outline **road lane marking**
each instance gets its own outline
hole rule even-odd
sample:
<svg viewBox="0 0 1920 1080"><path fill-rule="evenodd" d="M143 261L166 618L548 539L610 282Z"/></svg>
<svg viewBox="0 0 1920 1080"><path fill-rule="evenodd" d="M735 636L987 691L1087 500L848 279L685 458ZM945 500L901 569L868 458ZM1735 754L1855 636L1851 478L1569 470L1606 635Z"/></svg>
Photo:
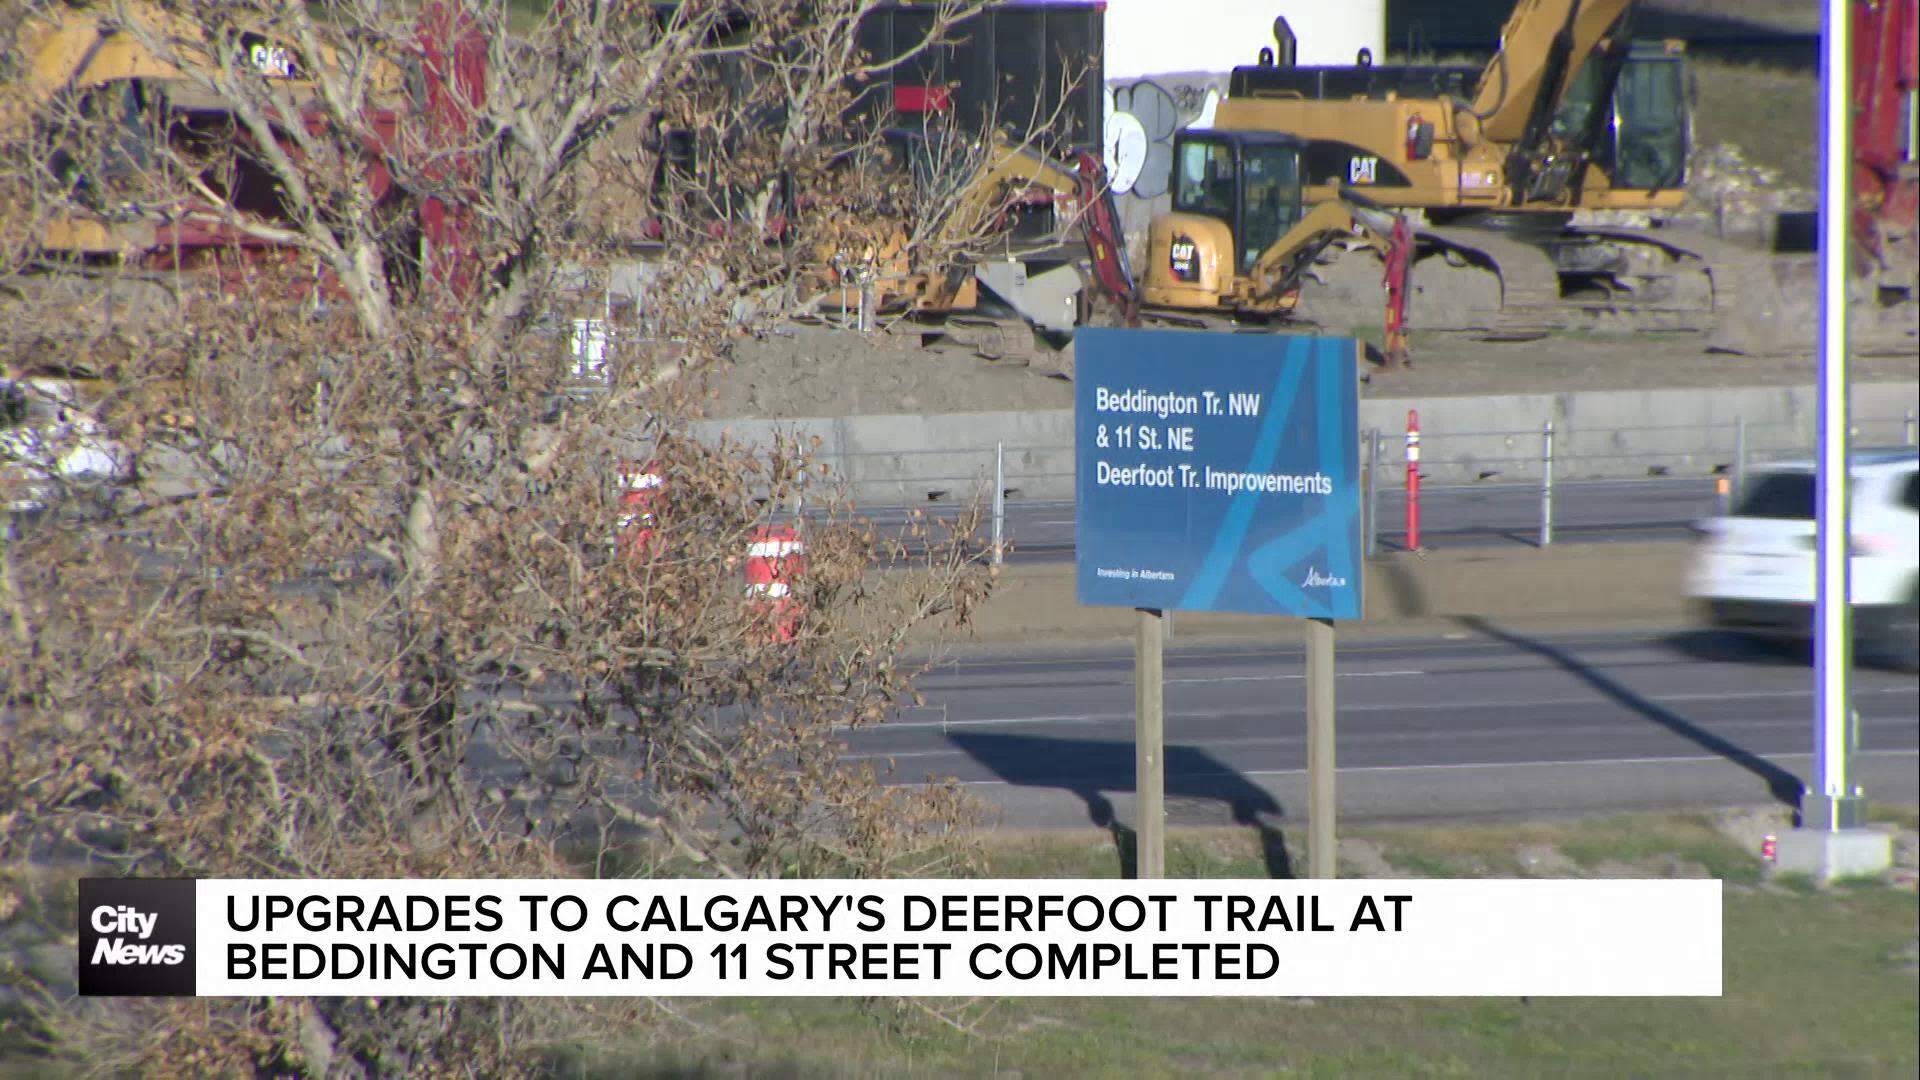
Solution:
<svg viewBox="0 0 1920 1080"><path fill-rule="evenodd" d="M1529 768L1718 763L1745 768L1721 755L1702 756L1536 761L1505 763L1490 762L1384 766L1343 767L1337 771L1341 774ZM1223 770L1207 772L1169 774L1182 780L1218 776L1276 776L1307 775L1308 769L1302 768L1269 770ZM997 780L960 781L961 786L1009 786L1064 789L1063 785ZM1854 760L1866 757L1920 757L1920 748L1857 751ZM1774 755L1768 759L1776 763L1783 760L1812 759L1813 755L1806 753Z"/></svg>
<svg viewBox="0 0 1920 1080"><path fill-rule="evenodd" d="M875 725L865 725L860 730L867 731L898 730L906 729L1013 725L1055 723L1085 723L1132 717L1132 713L1092 713L1034 717L1019 717L918 721L890 721Z"/></svg>
<svg viewBox="0 0 1920 1080"><path fill-rule="evenodd" d="M1500 740L1529 738L1539 736L1586 736L1619 733L1619 724L1565 727L1510 728L1473 731L1440 730L1387 732L1367 735L1357 740L1369 745L1496 739ZM1306 735L1276 734L1235 738L1210 739L1180 744L1185 748L1200 751L1211 751L1223 748L1293 747L1306 743ZM940 749L910 750L894 753L864 750L855 750L843 755L843 760L860 761L925 758L945 756L972 757L971 751L948 745ZM1804 730L1807 721L1800 718L1782 718L1770 720L1733 721L1714 725L1711 733L1789 730ZM1684 735L1675 732L1672 737L1684 739Z"/></svg>
<svg viewBox="0 0 1920 1080"><path fill-rule="evenodd" d="M1505 644L1495 638L1448 631L1437 637L1421 636L1393 639L1363 639L1341 644L1340 655L1344 658L1368 657L1388 653L1413 651L1420 652L1454 653L1483 648L1500 653L1524 654L1526 650ZM1053 667L1131 662L1129 653L1091 651L1077 655L1033 657L1007 653L977 653L953 657L935 664L934 668L958 675L971 667ZM1646 631L1575 630L1544 633L1538 640L1560 649L1623 647L1655 648L1680 665L1703 663L1674 655L1646 637ZM1264 649L1167 650L1166 661L1186 663L1214 660L1282 660L1301 656L1299 646ZM1691 624L1670 618L1654 620L1656 630L1699 629Z"/></svg>
<svg viewBox="0 0 1920 1080"><path fill-rule="evenodd" d="M1306 679L1305 673L1290 673L1286 674L1237 676L1172 678L1162 680L1166 684L1256 682L1275 681L1297 681ZM1349 672L1337 673L1336 678L1401 677L1423 675L1429 672L1414 670L1398 670L1374 672Z"/></svg>
<svg viewBox="0 0 1920 1080"><path fill-rule="evenodd" d="M1463 701L1345 704L1338 706L1339 713L1411 712L1453 709L1476 710L1578 706L1583 707L1614 702L1612 697L1598 690L1588 698L1515 701ZM1054 723L1077 724L1133 720L1133 711L1026 717L1008 717L887 722L861 728L866 731L1018 725ZM1710 692L1637 697L1642 702L1652 705L1706 701L1735 701L1777 698L1813 698L1814 691L1773 690L1742 693ZM1278 705L1197 711L1167 711L1168 718L1200 719L1230 717L1304 714L1305 705ZM1855 697L1913 693L1909 687L1855 688ZM1623 711L1634 711L1634 706L1616 702Z"/></svg>

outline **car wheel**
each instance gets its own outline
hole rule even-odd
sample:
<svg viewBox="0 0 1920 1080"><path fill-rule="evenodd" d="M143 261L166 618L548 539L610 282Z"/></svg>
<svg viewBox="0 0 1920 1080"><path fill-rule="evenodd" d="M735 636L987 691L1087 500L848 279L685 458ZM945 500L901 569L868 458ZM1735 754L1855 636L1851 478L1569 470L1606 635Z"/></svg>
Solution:
<svg viewBox="0 0 1920 1080"><path fill-rule="evenodd" d="M1889 609L1874 638L1874 649L1886 663L1902 671L1920 671L1920 592L1905 604Z"/></svg>
<svg viewBox="0 0 1920 1080"><path fill-rule="evenodd" d="M1920 671L1920 598L1905 606L1896 620L1896 625L1890 636L1894 661L1903 671Z"/></svg>

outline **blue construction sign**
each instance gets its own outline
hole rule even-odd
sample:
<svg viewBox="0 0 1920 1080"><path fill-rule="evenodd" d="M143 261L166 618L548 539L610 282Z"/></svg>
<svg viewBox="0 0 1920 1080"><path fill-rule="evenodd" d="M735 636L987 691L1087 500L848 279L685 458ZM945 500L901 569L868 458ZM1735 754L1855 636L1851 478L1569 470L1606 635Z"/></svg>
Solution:
<svg viewBox="0 0 1920 1080"><path fill-rule="evenodd" d="M1357 344L1354 338L1148 330L1081 328L1075 339L1076 555L1079 602L1086 605L1283 615L1349 620L1362 617L1361 477L1358 458Z"/></svg>

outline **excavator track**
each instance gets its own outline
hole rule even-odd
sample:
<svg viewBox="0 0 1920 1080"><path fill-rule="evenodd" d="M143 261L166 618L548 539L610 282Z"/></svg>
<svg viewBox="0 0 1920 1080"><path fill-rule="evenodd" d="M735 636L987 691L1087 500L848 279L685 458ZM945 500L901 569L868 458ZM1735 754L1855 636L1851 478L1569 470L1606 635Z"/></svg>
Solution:
<svg viewBox="0 0 1920 1080"><path fill-rule="evenodd" d="M1476 327L1488 340L1521 341L1537 339L1563 327L1557 266L1544 249L1485 229L1427 226L1416 230L1416 239L1463 255L1470 261L1494 272L1500 283L1500 306L1483 327ZM1413 272L1417 288L1421 274L1417 263Z"/></svg>
<svg viewBox="0 0 1920 1080"><path fill-rule="evenodd" d="M1638 229L1579 227L1555 235L1546 243L1481 228L1427 225L1416 232L1417 239L1498 276L1501 306L1484 318L1459 320L1443 328L1473 331L1490 341L1522 341L1619 317L1640 330L1706 332L1741 305L1738 289L1742 259L1738 250L1706 234L1657 233ZM1547 244L1565 251L1604 244L1625 245L1656 256L1657 264L1621 275L1593 274L1594 279L1614 278L1611 286L1591 285L1603 295L1563 295L1562 280L1580 274L1577 255L1563 262ZM1416 264L1415 281L1420 282L1423 267ZM1461 325L1478 321L1487 325Z"/></svg>
<svg viewBox="0 0 1920 1080"><path fill-rule="evenodd" d="M1606 227L1582 226L1574 230L1577 235L1593 239L1638 245L1659 251L1670 262L1664 275L1677 283L1693 277L1705 287L1697 290L1695 303L1658 302L1620 305L1620 311L1649 323L1648 328L1711 332L1719 321L1743 310L1740 282L1753 268L1754 255L1707 233Z"/></svg>

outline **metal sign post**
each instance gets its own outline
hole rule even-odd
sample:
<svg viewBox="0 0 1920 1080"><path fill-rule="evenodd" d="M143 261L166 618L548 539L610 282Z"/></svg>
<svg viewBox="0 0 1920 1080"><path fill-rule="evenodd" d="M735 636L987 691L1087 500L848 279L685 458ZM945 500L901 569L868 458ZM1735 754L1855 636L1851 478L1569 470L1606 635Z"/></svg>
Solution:
<svg viewBox="0 0 1920 1080"><path fill-rule="evenodd" d="M1143 880L1163 879L1165 866L1164 687L1164 617L1160 610L1140 609L1136 641L1136 793L1138 825L1135 840L1136 877Z"/></svg>
<svg viewBox="0 0 1920 1080"><path fill-rule="evenodd" d="M1309 836L1308 840L1309 876L1315 879L1334 879L1337 867L1335 770L1335 632L1332 620L1315 618L1307 621L1307 740L1309 791Z"/></svg>

